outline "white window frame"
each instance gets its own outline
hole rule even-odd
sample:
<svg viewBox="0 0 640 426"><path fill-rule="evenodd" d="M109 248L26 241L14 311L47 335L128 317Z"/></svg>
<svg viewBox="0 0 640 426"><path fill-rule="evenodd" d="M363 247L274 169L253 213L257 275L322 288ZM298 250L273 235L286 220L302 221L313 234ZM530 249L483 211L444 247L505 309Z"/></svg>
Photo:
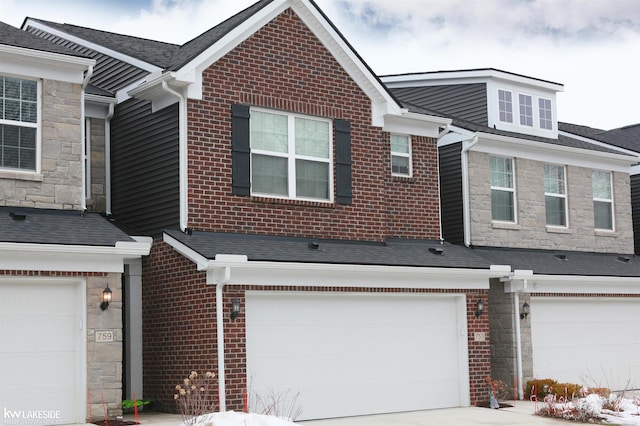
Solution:
<svg viewBox="0 0 640 426"><path fill-rule="evenodd" d="M521 126L532 127L534 126L534 115L533 100L533 96L525 93L518 93L518 109L519 123Z"/></svg>
<svg viewBox="0 0 640 426"><path fill-rule="evenodd" d="M498 89L498 121L505 123L514 124L513 117L514 116L513 111L513 92L510 90L502 89ZM509 94L511 100L508 102L500 98L502 93ZM504 112L505 118L510 118L510 120L502 120L502 115ZM510 105L509 109L505 108Z"/></svg>
<svg viewBox="0 0 640 426"><path fill-rule="evenodd" d="M40 79L30 78L22 76L2 73L0 77L9 78L13 78L21 80L32 81L36 83L36 88L37 92L36 97L36 123L20 121L8 120L0 116L0 124L21 127L33 128L36 130L35 143L35 160L34 169L26 169L6 167L0 164L0 178L6 177L11 178L17 178L24 177L28 179L38 179L41 172L41 134L42 112L42 84Z"/></svg>
<svg viewBox="0 0 640 426"><path fill-rule="evenodd" d="M493 219L492 206L491 206L490 210L492 222L497 223L507 223L514 224L518 223L517 208L516 183L516 175L515 162L514 158L510 157L506 157L497 155L490 155L489 160L490 191L497 191L510 192L514 195L512 196L513 202L512 208L513 212L513 221L496 219ZM511 171L512 175L511 178L512 188L495 186L490 182L492 181L491 176L492 171L490 163L492 157L508 160L511 162ZM492 201L490 198L490 206Z"/></svg>
<svg viewBox="0 0 640 426"><path fill-rule="evenodd" d="M391 162L392 174L393 176L408 177L412 177L412 138L410 135L400 134L396 134L392 133L389 140L390 144L391 154ZM408 153L393 151L391 140L394 136L397 137L406 137L408 140ZM408 173L401 173L393 171L393 157L400 157L408 159Z"/></svg>
<svg viewBox="0 0 640 426"><path fill-rule="evenodd" d="M551 99L546 98L542 97L538 97L538 113L539 119L538 121L540 129L547 130L553 130L553 107ZM547 110L546 105L541 105L541 102L548 103L549 108ZM549 127L545 126L547 122ZM549 117L546 116L548 111Z"/></svg>
<svg viewBox="0 0 640 426"><path fill-rule="evenodd" d="M613 172L605 170L594 170L592 173L592 184L597 172L598 173L606 173L609 177L609 190L611 195L611 199L600 198L595 196L595 192L593 195L594 209L594 229L601 231L614 231L616 226L615 221L614 199L613 184ZM595 225L596 220L595 213L595 202L607 203L610 204L611 222L611 228L597 228Z"/></svg>
<svg viewBox="0 0 640 426"><path fill-rule="evenodd" d="M568 212L567 181L567 171L565 165L560 165L548 163L544 166L552 166L561 168L562 174L563 193L547 192L545 187L544 196L545 194L545 220L546 218L546 197L553 197L563 199L564 209L564 225L552 224L546 223L547 226L551 227L564 228L568 228L569 224ZM546 167L544 170L544 179L546 179Z"/></svg>
<svg viewBox="0 0 640 426"><path fill-rule="evenodd" d="M250 172L253 180L253 154L275 157L286 158L288 167L287 171L288 193L287 195L256 192L251 187L251 194L256 196L283 199L311 201L332 203L334 198L334 183L333 156L334 147L333 130L333 121L326 118L295 113L285 111L260 108L251 108L251 112L257 111L265 113L282 115L287 117L288 133L288 151L284 153L258 149L251 147L251 167ZM300 118L324 122L328 123L329 127L329 155L326 159L301 155L295 153L295 118ZM328 168L328 198L300 197L296 195L296 160L309 160L309 161L326 163ZM252 122L250 118L250 127Z"/></svg>

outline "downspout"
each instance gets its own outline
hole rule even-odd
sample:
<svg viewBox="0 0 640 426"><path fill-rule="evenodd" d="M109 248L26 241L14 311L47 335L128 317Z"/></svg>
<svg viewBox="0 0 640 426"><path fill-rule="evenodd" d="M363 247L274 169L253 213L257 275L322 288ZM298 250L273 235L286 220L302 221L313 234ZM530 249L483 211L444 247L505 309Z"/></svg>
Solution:
<svg viewBox="0 0 640 426"><path fill-rule="evenodd" d="M474 136L473 138L462 142L461 161L462 180L463 200L463 221L464 245L468 248L471 244L470 208L469 191L468 160L468 152L478 141L478 137Z"/></svg>
<svg viewBox="0 0 640 426"><path fill-rule="evenodd" d="M520 291L516 291L514 294L514 314L516 338L516 363L518 386L518 398L523 401L524 397L523 374L522 346L520 320ZM523 289L526 289L528 280L524 279Z"/></svg>
<svg viewBox="0 0 640 426"><path fill-rule="evenodd" d="M115 108L113 103L110 103L108 113L105 119L105 185L106 207L106 212L107 216L112 214L111 207L112 209L111 198L111 176L110 153L110 137L111 131L110 122L114 114Z"/></svg>
<svg viewBox="0 0 640 426"><path fill-rule="evenodd" d="M188 218L187 191L188 187L187 178L187 115L186 100L185 96L170 87L166 81L162 81L162 90L175 96L179 99L179 192L180 214L180 228L184 233L188 228Z"/></svg>
<svg viewBox="0 0 640 426"><path fill-rule="evenodd" d="M86 132L85 111L85 90L89 83L94 71L93 65L90 65L87 70L82 81L81 92L81 147L82 169L82 186L81 209L84 213L86 209L86 190L87 178L86 174L87 172L86 167L87 155L85 143Z"/></svg>
<svg viewBox="0 0 640 426"><path fill-rule="evenodd" d="M216 288L216 314L217 336L218 373L219 395L219 412L226 412L226 379L225 370L224 321L223 314L224 314L223 291L225 284L230 280L230 267L226 266L224 269L224 278L217 283Z"/></svg>

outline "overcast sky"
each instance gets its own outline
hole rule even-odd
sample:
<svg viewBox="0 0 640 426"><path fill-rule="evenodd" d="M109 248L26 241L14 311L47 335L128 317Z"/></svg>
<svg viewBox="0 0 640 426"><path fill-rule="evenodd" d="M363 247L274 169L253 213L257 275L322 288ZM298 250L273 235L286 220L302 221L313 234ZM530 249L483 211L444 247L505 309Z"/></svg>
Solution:
<svg viewBox="0 0 640 426"><path fill-rule="evenodd" d="M564 84L564 92L558 95L558 117L562 121L605 129L610 129L640 122L640 0L318 0L318 4L377 75L427 71L494 68ZM0 0L0 20L19 28L26 16L181 44L193 38L251 4L253 0Z"/></svg>

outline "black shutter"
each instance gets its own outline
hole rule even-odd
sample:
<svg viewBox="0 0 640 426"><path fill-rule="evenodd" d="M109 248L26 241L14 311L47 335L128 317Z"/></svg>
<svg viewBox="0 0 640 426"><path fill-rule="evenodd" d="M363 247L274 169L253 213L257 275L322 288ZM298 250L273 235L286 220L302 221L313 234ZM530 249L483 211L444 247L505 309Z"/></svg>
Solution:
<svg viewBox="0 0 640 426"><path fill-rule="evenodd" d="M352 204L352 174L351 167L352 163L351 156L351 127L349 121L337 119L334 122L335 132L336 154L336 202L339 204Z"/></svg>
<svg viewBox="0 0 640 426"><path fill-rule="evenodd" d="M235 195L246 196L250 196L250 129L249 125L250 111L249 106L237 104L232 104L232 193Z"/></svg>

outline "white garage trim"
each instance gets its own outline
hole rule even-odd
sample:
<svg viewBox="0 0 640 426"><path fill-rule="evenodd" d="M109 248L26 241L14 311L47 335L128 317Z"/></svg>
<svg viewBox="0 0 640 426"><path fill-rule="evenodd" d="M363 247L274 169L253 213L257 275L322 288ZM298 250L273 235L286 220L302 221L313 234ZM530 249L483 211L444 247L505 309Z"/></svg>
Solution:
<svg viewBox="0 0 640 426"><path fill-rule="evenodd" d="M640 388L640 340L637 336L640 328L640 297L538 297L532 296L530 306L531 334L534 378L551 378L562 382L577 383L589 386L607 387L616 391L623 390L629 386L633 389Z"/></svg>
<svg viewBox="0 0 640 426"><path fill-rule="evenodd" d="M466 329L466 295L460 294L404 293L297 292L246 291L246 306L247 384L254 404L256 395L294 393L300 391L299 402L303 411L299 420L360 415L469 405L468 343Z"/></svg>
<svg viewBox="0 0 640 426"><path fill-rule="evenodd" d="M28 351L34 356L33 365L26 362L10 384L5 373L0 388L14 384L29 385L23 395L12 401L4 398L4 409L12 412L10 420L3 417L1 425L12 423L47 424L84 423L86 416L87 365L86 284L83 279L64 278L0 277L0 293L11 299L0 300L2 307L0 314L0 358L4 359L3 367L8 368L6 363L11 357L11 351L17 354L25 351L29 345L48 347L52 350L46 353L46 360L50 359L52 353L69 354L69 348L73 347L73 360L64 356L58 359L59 365L71 365L75 380L73 384L69 383L74 389L70 392L62 390L52 392L53 400L38 394L38 390L46 390L46 385L53 386L57 383L55 378L56 374L63 375L64 371L47 371L43 374L39 373L47 363L38 362L37 351ZM36 320L30 323L20 321L20 314L26 310L29 316L40 316L43 324L38 324ZM76 341L69 345L65 338L56 341L56 332L62 336L70 337ZM15 345L10 344L14 335L20 336L21 342ZM20 359L13 355L14 362L20 365ZM55 403L55 398L61 398L62 404ZM15 389L11 389L10 395L16 396ZM72 313L63 317L60 312ZM48 317L55 320L49 322ZM29 330L28 336L23 335ZM56 312L52 317L51 312Z"/></svg>
<svg viewBox="0 0 640 426"><path fill-rule="evenodd" d="M640 277L615 277L609 276L543 275L533 274L524 278L514 274L510 281L505 281L505 292L547 293L556 294L560 293L583 294L595 293L600 294L640 294Z"/></svg>

